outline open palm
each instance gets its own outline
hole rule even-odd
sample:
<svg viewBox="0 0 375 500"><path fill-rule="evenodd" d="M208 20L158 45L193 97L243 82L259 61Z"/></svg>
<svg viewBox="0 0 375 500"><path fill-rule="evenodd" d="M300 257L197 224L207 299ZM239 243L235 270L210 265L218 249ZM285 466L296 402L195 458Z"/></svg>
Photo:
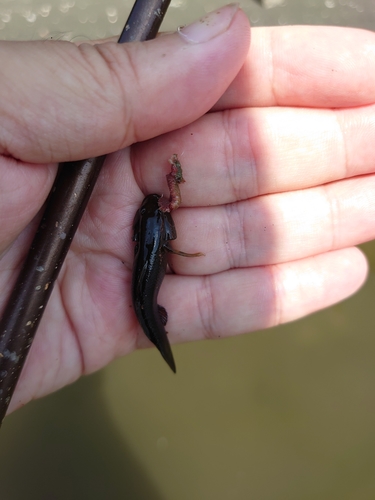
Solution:
<svg viewBox="0 0 375 500"><path fill-rule="evenodd" d="M170 263L173 273L167 275L158 300L169 311L168 330L171 343L243 333L289 321L329 305L350 295L363 283L366 273L365 259L353 245L374 237L373 156L372 150L374 85L364 47L375 46L374 35L362 31L303 27L253 30L252 46L248 53L248 27L245 17L238 10L227 30L204 45L186 45L175 35L163 36L146 47L130 48L133 72L140 80L139 88L130 86L129 95L136 99L117 109L121 92L114 92L108 105L97 83L88 98L99 95L94 112L96 131L88 130L90 118L81 113L78 126L68 129L59 124L47 140L41 119L36 131L27 123L28 133L20 139L6 131L22 130L9 119L2 135L0 232L3 257L0 263L0 279L3 307L25 254L37 221L30 222L38 212L52 184L57 161L67 161L124 148L108 157L50 299L13 400L13 408L62 386L109 363L114 358L150 344L139 327L132 308L130 289L133 256L132 225L134 215L146 193L168 193L165 178L169 170L168 157L177 152L183 166L186 183L181 186L183 205L174 215L178 237L173 247L188 253L204 252L205 257L190 259L172 255ZM76 49L94 72L97 62L91 51L100 52L100 61L117 65L117 77L125 88L128 82L119 50L114 44ZM144 60L169 51L173 52L159 61L161 69ZM158 76L156 85L144 90L151 70ZM35 147L36 139L46 141L41 149ZM325 46L330 46L330 56L322 57ZM167 73L164 63L177 71ZM185 58L179 67L175 59ZM103 109L113 106L109 115ZM41 98L42 112L46 105Z"/></svg>

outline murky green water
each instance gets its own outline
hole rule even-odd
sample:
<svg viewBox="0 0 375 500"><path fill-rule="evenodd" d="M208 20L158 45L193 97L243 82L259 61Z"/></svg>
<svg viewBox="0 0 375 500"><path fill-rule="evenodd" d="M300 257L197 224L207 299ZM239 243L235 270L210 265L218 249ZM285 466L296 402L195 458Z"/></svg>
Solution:
<svg viewBox="0 0 375 500"><path fill-rule="evenodd" d="M114 363L106 369L54 395L29 405L6 420L0 435L0 500L128 499L143 500L218 500L231 499L280 500L369 500L375 498L375 334L375 243L363 246L373 267L368 282L362 291L346 302L293 324L218 342L204 342L174 347L179 374L173 378L154 350L135 353ZM132 2L88 0L37 1L0 0L0 37L6 39L48 38L63 33L89 38L109 36L120 32ZM254 25L297 23L352 25L375 29L375 1L300 0L288 1L268 0L268 10L249 0L242 3ZM173 29L222 3L217 1L175 0L163 28Z"/></svg>
<svg viewBox="0 0 375 500"><path fill-rule="evenodd" d="M0 0L0 39L26 40L43 38L92 39L118 35L121 31L134 0ZM241 5L248 15L253 26L296 24L320 24L352 26L375 29L375 0L242 0ZM163 30L174 30L176 26L186 24L207 12L225 3L221 0L172 0L170 7L163 25Z"/></svg>

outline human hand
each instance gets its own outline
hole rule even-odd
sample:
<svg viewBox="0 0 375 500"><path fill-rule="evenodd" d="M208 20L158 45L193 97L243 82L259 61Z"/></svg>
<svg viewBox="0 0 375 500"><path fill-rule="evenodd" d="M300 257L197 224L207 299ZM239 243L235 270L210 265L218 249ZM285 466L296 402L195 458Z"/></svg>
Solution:
<svg viewBox="0 0 375 500"><path fill-rule="evenodd" d="M0 249L3 253L0 268L3 308L27 250L35 223L31 222L49 192L58 162L89 157L124 148L108 158L50 300L11 403L11 410L104 366L114 358L150 344L139 327L131 307L130 286L133 254L132 219L146 192L166 192L165 176L170 155L177 152L184 168L183 205L174 215L178 234L177 247L186 252L204 252L206 256L195 260L172 256L173 274L166 276L157 301L169 311L168 329L170 342L234 335L295 319L349 296L365 281L366 261L360 252L350 246L372 238L372 195L371 170L372 97L371 61L368 55L375 44L372 33L330 28L271 28L254 30L252 46L242 70L224 95L218 100L243 64L248 48L248 25L243 13L238 11L227 30L203 44L185 43L176 33L145 44L124 47L113 44L76 47L67 43L0 44L3 57L2 88L8 88L6 102L2 102L1 150ZM19 79L19 68L26 68L27 78ZM217 102L211 114L203 114Z"/></svg>

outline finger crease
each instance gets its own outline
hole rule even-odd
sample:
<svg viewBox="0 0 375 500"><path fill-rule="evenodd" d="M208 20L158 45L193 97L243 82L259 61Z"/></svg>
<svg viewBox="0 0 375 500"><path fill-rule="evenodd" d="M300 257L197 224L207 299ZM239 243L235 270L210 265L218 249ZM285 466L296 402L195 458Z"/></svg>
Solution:
<svg viewBox="0 0 375 500"><path fill-rule="evenodd" d="M275 31L271 29L270 44L270 50L268 51L270 59L270 63L269 66L271 69L271 86L270 84L271 91L275 104L278 105L277 93L275 87L275 75L274 58L274 54L276 50L275 48L274 37Z"/></svg>
<svg viewBox="0 0 375 500"><path fill-rule="evenodd" d="M60 290L61 303L65 313L65 317L74 338L79 356L79 361L80 367L79 374L85 374L85 363L83 351L81 343L79 337L78 332L73 322L73 321L68 312L68 307L65 301L65 295L63 291L64 288L65 272L61 279Z"/></svg>
<svg viewBox="0 0 375 500"><path fill-rule="evenodd" d="M334 112L335 120L338 127L338 131L340 136L341 136L341 146L343 158L344 171L342 175L342 178L347 178L351 176L349 171L348 158L349 157L346 145L345 136L345 134L340 122L339 117L340 116L338 112Z"/></svg>
<svg viewBox="0 0 375 500"><path fill-rule="evenodd" d="M239 266L239 262L242 261L242 256L246 256L246 239L243 216L241 216L238 203L230 204L225 206L225 215L226 215L224 227L224 246L226 251L229 267L234 268Z"/></svg>
<svg viewBox="0 0 375 500"><path fill-rule="evenodd" d="M224 164L226 167L227 176L230 183L231 188L230 190L232 194L233 199L238 200L238 188L236 185L236 176L235 172L236 168L236 163L233 161L236 156L234 153L234 149L232 139L232 135L230 131L232 121L231 121L234 115L229 112L222 112L222 129L225 136L223 143Z"/></svg>
<svg viewBox="0 0 375 500"><path fill-rule="evenodd" d="M332 196L332 190L330 189L330 185L326 185L328 186L323 186L325 198L329 208L330 214L331 236L331 240L329 248L331 251L336 248L339 241L338 226L339 228L339 214L340 210L339 205L339 201L336 196Z"/></svg>
<svg viewBox="0 0 375 500"><path fill-rule="evenodd" d="M213 290L210 277L207 276L202 279L202 285L199 292L197 294L197 303L200 316L201 323L203 328L203 334L205 339L214 339L218 337L214 333L214 313L215 309L214 305Z"/></svg>
<svg viewBox="0 0 375 500"><path fill-rule="evenodd" d="M271 299L270 303L273 304L272 309L272 318L270 326L276 326L284 322L283 318L284 314L283 307L283 297L286 295L282 277L283 274L280 266L276 264L269 267L269 272L271 284L270 290L272 291L273 295L273 299Z"/></svg>

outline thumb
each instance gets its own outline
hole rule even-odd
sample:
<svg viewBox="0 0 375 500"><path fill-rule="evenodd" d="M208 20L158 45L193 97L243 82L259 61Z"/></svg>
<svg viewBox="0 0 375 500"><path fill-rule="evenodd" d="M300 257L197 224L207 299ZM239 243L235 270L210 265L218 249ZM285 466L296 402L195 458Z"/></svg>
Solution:
<svg viewBox="0 0 375 500"><path fill-rule="evenodd" d="M106 154L188 124L209 110L224 92L239 71L247 54L249 42L249 22L237 4L231 4L206 16L197 22L174 33L161 36L149 42L125 44L108 43L76 45L63 41L23 42L0 42L0 58L1 62L0 87L7 98L0 101L0 152L24 161L43 163L74 160Z"/></svg>

